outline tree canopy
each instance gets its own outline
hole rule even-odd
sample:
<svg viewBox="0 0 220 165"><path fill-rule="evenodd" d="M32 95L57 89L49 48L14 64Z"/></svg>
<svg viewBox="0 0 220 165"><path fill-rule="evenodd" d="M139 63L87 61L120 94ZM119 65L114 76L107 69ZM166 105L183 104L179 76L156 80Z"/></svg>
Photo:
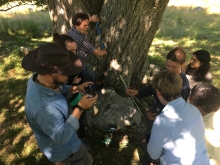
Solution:
<svg viewBox="0 0 220 165"><path fill-rule="evenodd" d="M6 11L18 6L20 6L26 4L36 4L34 5L41 6L46 5L46 1L44 0L1 0L0 3L0 7L4 6L4 9L0 9L0 11Z"/></svg>

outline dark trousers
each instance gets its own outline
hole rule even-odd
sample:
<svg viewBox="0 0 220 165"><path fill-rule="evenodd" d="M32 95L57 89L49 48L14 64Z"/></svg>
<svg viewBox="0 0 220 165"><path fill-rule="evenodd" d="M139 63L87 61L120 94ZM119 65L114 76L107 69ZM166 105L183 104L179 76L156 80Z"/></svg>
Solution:
<svg viewBox="0 0 220 165"><path fill-rule="evenodd" d="M84 121L85 113L84 115L85 112L80 116L79 121L79 128L77 132L77 134L80 139L85 139L86 137L85 130L85 126Z"/></svg>
<svg viewBox="0 0 220 165"><path fill-rule="evenodd" d="M92 157L86 149L84 145L81 145L81 146L77 152L73 153L66 158L65 160L61 161L64 165L92 165L93 161Z"/></svg>

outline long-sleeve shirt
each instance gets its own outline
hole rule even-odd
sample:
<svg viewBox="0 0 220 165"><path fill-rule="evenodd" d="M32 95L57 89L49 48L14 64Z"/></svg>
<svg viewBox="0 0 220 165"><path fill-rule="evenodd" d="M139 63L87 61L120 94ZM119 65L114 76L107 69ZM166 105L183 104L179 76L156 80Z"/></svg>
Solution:
<svg viewBox="0 0 220 165"><path fill-rule="evenodd" d="M91 44L89 42L86 38L84 34L81 33L74 28L70 29L72 30L69 30L67 34L73 38L76 42L77 46L76 54L79 59L81 60L83 69L84 71L86 68L87 62L86 60L87 56L91 54L95 51L95 47Z"/></svg>
<svg viewBox="0 0 220 165"><path fill-rule="evenodd" d="M144 87L140 89L139 88L138 97L141 98L146 97L153 96L158 109L159 109L158 115L160 113L165 106L161 103L158 97L157 97L155 89L151 86L153 85L149 85L149 86ZM178 75L180 75L183 81L182 85L181 94L182 98L185 100L187 100L190 90L189 83L187 77L182 72Z"/></svg>
<svg viewBox="0 0 220 165"><path fill-rule="evenodd" d="M38 84L33 80L38 74L34 74L28 81L27 91L26 95L25 106L25 112L28 123L32 129L36 138L37 143L40 149L46 156L50 161L55 162L61 161L68 157L72 153L77 152L81 145L81 141L78 138L76 132L79 128L79 124L78 119L71 114L73 110L68 104L66 99L62 93L53 90ZM67 97L70 97L72 95L68 92L71 86L64 85L59 87L64 90L63 91L67 93Z"/></svg>
<svg viewBox="0 0 220 165"><path fill-rule="evenodd" d="M208 114L204 116L203 115L203 120L205 128L205 142L208 154L210 158L210 164L215 165L220 165L220 110L216 111L218 112L213 112Z"/></svg>
<svg viewBox="0 0 220 165"><path fill-rule="evenodd" d="M199 111L196 107L179 97L176 99L168 103L162 111L160 115L157 116L155 121L154 121L149 142L147 146L147 150L152 159L156 159L160 158L161 164L166 165L209 165L209 160L205 145L204 135L205 131L201 115Z"/></svg>

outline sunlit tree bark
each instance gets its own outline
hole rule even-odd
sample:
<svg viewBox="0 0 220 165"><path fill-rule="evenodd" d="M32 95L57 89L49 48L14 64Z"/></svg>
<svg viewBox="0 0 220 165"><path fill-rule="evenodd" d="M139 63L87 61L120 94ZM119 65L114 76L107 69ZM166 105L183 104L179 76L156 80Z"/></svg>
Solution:
<svg viewBox="0 0 220 165"><path fill-rule="evenodd" d="M107 56L98 58L94 56L90 56L88 63L93 71L96 73L97 79L104 71L106 75L104 80L107 86L113 87L117 93L123 95L124 85L119 76L120 74L127 85L139 88L141 84L146 83L148 65L148 51L163 15L169 0L47 0L48 8L53 25L53 32L57 32L64 35L72 26L71 21L73 14L80 12L86 13L90 15L97 14L99 17L99 25L101 32L101 36L108 53ZM87 39L97 47L99 47L99 38L95 24L96 23L91 23L91 28Z"/></svg>

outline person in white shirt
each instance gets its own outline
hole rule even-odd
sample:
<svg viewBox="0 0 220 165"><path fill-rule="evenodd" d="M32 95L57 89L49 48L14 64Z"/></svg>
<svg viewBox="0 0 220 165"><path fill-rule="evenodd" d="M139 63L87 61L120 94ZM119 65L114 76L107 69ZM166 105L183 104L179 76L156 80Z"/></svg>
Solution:
<svg viewBox="0 0 220 165"><path fill-rule="evenodd" d="M196 106L198 108L202 115L205 128L205 142L208 154L210 158L210 164L213 165L220 165L220 109L220 99L219 101L220 95L220 90L216 87L213 85L209 83L199 83L192 88L191 94L189 98L190 98L190 102Z"/></svg>
<svg viewBox="0 0 220 165"><path fill-rule="evenodd" d="M204 135L205 131L202 119L202 116L196 107L189 103L184 100L181 96L182 80L180 76L176 73L172 71L165 70L158 73L155 77L152 83L155 89L159 99L166 105L160 114L157 116L155 121L154 121L149 142L147 146L147 150L150 156L153 160L160 158L160 163L163 165L210 165L209 160L205 145Z"/></svg>

